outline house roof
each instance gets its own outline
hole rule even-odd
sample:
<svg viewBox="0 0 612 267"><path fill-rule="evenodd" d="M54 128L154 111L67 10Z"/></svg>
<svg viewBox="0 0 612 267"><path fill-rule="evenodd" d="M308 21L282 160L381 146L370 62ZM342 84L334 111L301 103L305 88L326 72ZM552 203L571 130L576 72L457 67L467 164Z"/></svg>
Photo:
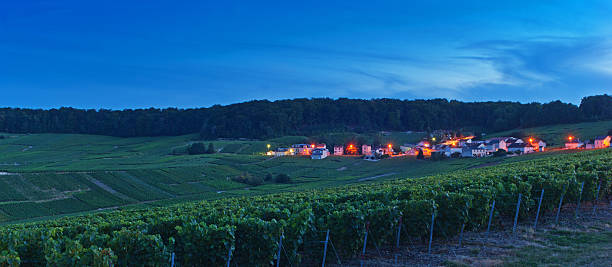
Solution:
<svg viewBox="0 0 612 267"><path fill-rule="evenodd" d="M325 152L323 151L327 151L327 149L319 148L315 149L314 149L312 153L312 155L321 155Z"/></svg>
<svg viewBox="0 0 612 267"><path fill-rule="evenodd" d="M477 148L481 146L481 145L485 146L484 145L483 143L468 143L464 145L465 147L470 148Z"/></svg>
<svg viewBox="0 0 612 267"><path fill-rule="evenodd" d="M512 148L520 148L528 147L532 146L526 143L514 143L507 147Z"/></svg>
<svg viewBox="0 0 612 267"><path fill-rule="evenodd" d="M610 136L598 136L594 139L597 140L603 140L609 137Z"/></svg>

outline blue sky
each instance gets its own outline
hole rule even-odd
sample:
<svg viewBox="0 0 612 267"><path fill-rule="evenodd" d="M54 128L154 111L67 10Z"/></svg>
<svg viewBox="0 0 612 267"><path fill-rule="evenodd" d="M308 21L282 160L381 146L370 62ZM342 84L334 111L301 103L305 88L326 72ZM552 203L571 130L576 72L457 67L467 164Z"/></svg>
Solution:
<svg viewBox="0 0 612 267"><path fill-rule="evenodd" d="M469 101L506 100L526 102L560 100L577 104L582 96L612 92L612 1L275 1L39 1L5 1L0 9L0 106L47 108L66 106L85 108L194 107L233 103L255 99L279 99L303 97L395 98L412 99L446 98Z"/></svg>

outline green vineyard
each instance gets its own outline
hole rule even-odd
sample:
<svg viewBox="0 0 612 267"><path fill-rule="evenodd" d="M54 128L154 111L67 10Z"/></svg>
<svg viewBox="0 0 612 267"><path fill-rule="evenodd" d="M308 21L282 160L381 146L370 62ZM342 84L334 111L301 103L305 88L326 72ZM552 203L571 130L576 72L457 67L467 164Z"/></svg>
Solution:
<svg viewBox="0 0 612 267"><path fill-rule="evenodd" d="M327 229L339 254L356 255L362 246L366 225L382 245L390 245L394 242L393 231L401 220L409 235L402 236L407 243L408 238L429 238L432 212L435 216L433 236L438 239L450 238L458 234L464 223L467 230L478 231L486 228L492 201L496 201L494 213L496 218L510 218L514 216L518 195L523 194L518 220L530 218L534 215L541 189L545 190L542 206L543 211L555 210L562 195L564 203L574 203L609 197L612 192L612 149L560 155L545 158L411 179L405 179L308 191L185 203L171 206L137 210L112 211L40 222L5 226L0 229L0 266L169 266L173 252L177 266L225 266L229 258L232 266L267 266L276 261L279 237L283 236L283 247L286 252L280 260L295 263L313 258L320 259L323 252L306 249L308 240L324 240ZM120 182L116 187L137 190L141 185L127 173L110 173L96 177L108 184ZM81 200L78 205L47 205L50 210L71 206L74 212L87 209L89 205L95 205L96 197ZM142 200L163 198L163 190L154 195L128 192ZM7 213L29 212L28 207L21 205L18 210L6 210Z"/></svg>

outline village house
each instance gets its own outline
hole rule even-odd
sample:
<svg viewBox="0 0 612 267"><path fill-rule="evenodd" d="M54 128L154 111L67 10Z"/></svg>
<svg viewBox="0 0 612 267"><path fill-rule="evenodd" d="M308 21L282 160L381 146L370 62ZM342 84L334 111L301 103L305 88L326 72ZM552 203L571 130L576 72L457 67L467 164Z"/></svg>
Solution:
<svg viewBox="0 0 612 267"><path fill-rule="evenodd" d="M504 137L500 138L492 138L487 140L486 142L487 146L490 151L494 149L495 150L491 152L496 152L496 151L501 149L507 151L507 144L505 140L507 139L507 137Z"/></svg>
<svg viewBox="0 0 612 267"><path fill-rule="evenodd" d="M329 156L329 150L325 148L315 148L314 150L313 148L311 155L311 159L323 159Z"/></svg>
<svg viewBox="0 0 612 267"><path fill-rule="evenodd" d="M522 139L513 137L509 137L504 140L506 144L507 149L509 152L509 147L514 144L520 144L525 142Z"/></svg>
<svg viewBox="0 0 612 267"><path fill-rule="evenodd" d="M388 148L383 146L384 147L379 147L375 149L375 154L379 155L383 155L388 154Z"/></svg>
<svg viewBox="0 0 612 267"><path fill-rule="evenodd" d="M595 145L593 141L591 140L587 140L583 145L584 148L587 149L595 149Z"/></svg>
<svg viewBox="0 0 612 267"><path fill-rule="evenodd" d="M544 141L540 140L534 144L537 144L537 148L536 150L540 152L544 152L547 145Z"/></svg>
<svg viewBox="0 0 612 267"><path fill-rule="evenodd" d="M508 152L511 153L515 153L519 152L521 154L525 154L534 152L534 147L529 144L521 142L522 143L516 142L508 146Z"/></svg>
<svg viewBox="0 0 612 267"><path fill-rule="evenodd" d="M342 146L334 146L334 155L339 156L343 155L344 153L344 147Z"/></svg>
<svg viewBox="0 0 612 267"><path fill-rule="evenodd" d="M416 145L410 144L405 144L401 146L400 145L400 149L402 152L403 153L407 154L411 152L415 146Z"/></svg>
<svg viewBox="0 0 612 267"><path fill-rule="evenodd" d="M369 145L364 145L366 144L362 145L361 149L361 153L364 155L371 155L372 153L372 147Z"/></svg>
<svg viewBox="0 0 612 267"><path fill-rule="evenodd" d="M295 150L295 154L300 155L310 155L312 151L313 147L311 145L307 144L295 144L291 147Z"/></svg>
<svg viewBox="0 0 612 267"><path fill-rule="evenodd" d="M419 142L419 144L418 142L416 146L419 147L429 147L430 145L431 144L427 141L423 140Z"/></svg>
<svg viewBox="0 0 612 267"><path fill-rule="evenodd" d="M506 144L504 140L490 140L485 143L485 147L487 151L488 154L492 154L496 152L501 149L507 151L507 149Z"/></svg>
<svg viewBox="0 0 612 267"><path fill-rule="evenodd" d="M601 148L605 148L610 147L610 143L612 138L611 136L599 136L595 138L594 143L594 148L598 148L597 149Z"/></svg>
<svg viewBox="0 0 612 267"><path fill-rule="evenodd" d="M357 146L353 145L354 144L349 144L346 149L345 154L350 155L358 155L358 150Z"/></svg>
<svg viewBox="0 0 612 267"><path fill-rule="evenodd" d="M462 157L483 157L487 155L487 150L485 145L481 143L476 143L472 144L470 143L466 143L462 148Z"/></svg>
<svg viewBox="0 0 612 267"><path fill-rule="evenodd" d="M278 156L276 157L283 156L289 156L294 155L294 150L291 148L277 148L274 152L274 156Z"/></svg>
<svg viewBox="0 0 612 267"><path fill-rule="evenodd" d="M457 153L462 154L464 148L460 147L446 146L440 149L440 151L444 153L447 157L451 157L453 154Z"/></svg>
<svg viewBox="0 0 612 267"><path fill-rule="evenodd" d="M565 143L565 149L577 149L583 146L583 143L578 139L572 139Z"/></svg>

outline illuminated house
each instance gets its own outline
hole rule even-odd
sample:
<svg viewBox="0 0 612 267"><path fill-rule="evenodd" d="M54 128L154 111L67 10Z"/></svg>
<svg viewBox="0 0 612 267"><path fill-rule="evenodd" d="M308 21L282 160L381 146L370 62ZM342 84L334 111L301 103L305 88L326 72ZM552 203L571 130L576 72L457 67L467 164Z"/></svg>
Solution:
<svg viewBox="0 0 612 267"><path fill-rule="evenodd" d="M274 152L274 156L286 156L295 155L295 150L292 148L277 148Z"/></svg>
<svg viewBox="0 0 612 267"><path fill-rule="evenodd" d="M372 153L372 149L370 145L362 145L361 153L364 155L371 155Z"/></svg>
<svg viewBox="0 0 612 267"><path fill-rule="evenodd" d="M296 144L292 145L292 147L295 151L295 154L298 155L310 155L313 148L311 145L307 144Z"/></svg>
<svg viewBox="0 0 612 267"><path fill-rule="evenodd" d="M346 149L346 154L349 155L358 155L358 150L357 146L353 145L354 144L349 144Z"/></svg>
<svg viewBox="0 0 612 267"><path fill-rule="evenodd" d="M334 146L334 155L335 155L339 156L344 154L344 147L342 146Z"/></svg>
<svg viewBox="0 0 612 267"><path fill-rule="evenodd" d="M612 138L611 136L599 136L595 138L594 143L594 147L597 148L605 148L610 147L610 143Z"/></svg>
<svg viewBox="0 0 612 267"><path fill-rule="evenodd" d="M314 150L313 148L311 155L311 159L323 159L329 156L329 151L325 148L315 148Z"/></svg>

